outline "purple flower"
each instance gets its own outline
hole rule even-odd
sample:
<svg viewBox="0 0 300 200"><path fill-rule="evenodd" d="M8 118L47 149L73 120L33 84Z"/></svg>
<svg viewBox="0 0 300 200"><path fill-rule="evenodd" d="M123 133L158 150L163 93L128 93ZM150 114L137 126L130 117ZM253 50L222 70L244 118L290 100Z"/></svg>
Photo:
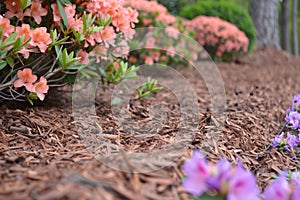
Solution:
<svg viewBox="0 0 300 200"><path fill-rule="evenodd" d="M285 119L289 127L290 126L292 129L297 130L299 127L300 117L300 113L296 112L297 111L293 111L291 112L287 115Z"/></svg>
<svg viewBox="0 0 300 200"><path fill-rule="evenodd" d="M210 187L211 188L218 191L222 190L221 186L225 184L222 183L228 183L229 180L232 174L232 167L230 163L224 158L222 158L216 165L215 170L215 174L211 177L208 180L208 184Z"/></svg>
<svg viewBox="0 0 300 200"><path fill-rule="evenodd" d="M285 142L284 137L284 133L279 134L281 135L275 135L277 136L273 139L272 140L272 147L275 147L280 146Z"/></svg>
<svg viewBox="0 0 300 200"><path fill-rule="evenodd" d="M259 200L259 191L257 187L255 176L250 172L249 172L240 166L237 166L234 174L229 184L229 188L227 196L227 200L241 200L239 199L248 200Z"/></svg>
<svg viewBox="0 0 300 200"><path fill-rule="evenodd" d="M294 149L294 147L298 146L298 141L297 136L289 133L287 133L286 142L287 142L286 149L290 151Z"/></svg>
<svg viewBox="0 0 300 200"><path fill-rule="evenodd" d="M265 190L264 195L264 199L267 200L287 200L289 199L289 195L291 191L289 185L289 184L285 176L281 176L276 180Z"/></svg>
<svg viewBox="0 0 300 200"><path fill-rule="evenodd" d="M209 167L206 161L205 156L201 154L198 150L195 150L191 159L185 162L185 163L183 167L185 172L188 176L186 180L184 181L183 186L185 190L191 193L196 196L200 196L201 195L207 190L207 186L206 182L210 174L209 173Z"/></svg>
<svg viewBox="0 0 300 200"><path fill-rule="evenodd" d="M300 184L300 172L293 172L291 176L291 181L295 182L299 182Z"/></svg>
<svg viewBox="0 0 300 200"><path fill-rule="evenodd" d="M294 182L295 186L294 184L294 188L293 192L291 196L291 200L299 200L300 194L300 183L298 182Z"/></svg>

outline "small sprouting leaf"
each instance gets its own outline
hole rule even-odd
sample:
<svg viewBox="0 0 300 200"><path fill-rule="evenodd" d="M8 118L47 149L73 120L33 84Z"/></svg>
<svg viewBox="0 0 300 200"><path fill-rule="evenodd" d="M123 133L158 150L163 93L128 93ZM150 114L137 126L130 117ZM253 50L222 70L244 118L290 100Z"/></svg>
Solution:
<svg viewBox="0 0 300 200"><path fill-rule="evenodd" d="M148 91L146 92L140 96L138 97L143 98L147 98L151 96L151 93Z"/></svg>
<svg viewBox="0 0 300 200"><path fill-rule="evenodd" d="M158 92L164 89L162 88L164 87L157 87L151 90L152 93Z"/></svg>

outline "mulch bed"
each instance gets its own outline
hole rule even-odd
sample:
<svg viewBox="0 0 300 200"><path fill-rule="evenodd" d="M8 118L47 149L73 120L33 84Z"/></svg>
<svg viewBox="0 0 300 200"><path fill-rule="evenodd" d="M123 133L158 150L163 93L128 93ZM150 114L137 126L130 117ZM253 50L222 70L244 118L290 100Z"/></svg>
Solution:
<svg viewBox="0 0 300 200"><path fill-rule="evenodd" d="M54 91L43 104L32 107L22 104L7 102L2 103L0 111L0 199L188 199L189 195L182 189L181 182L184 176L182 169L183 162L190 157L194 149L203 149L205 135L210 126L210 96L203 82L191 69L180 69L181 73L190 80L197 94L200 111L198 132L193 137L184 151L171 165L149 173L136 173L132 171L115 170L118 166L112 168L106 163L100 162L86 149L86 145L77 131L72 113L71 90L67 88ZM265 150L271 140L279 131L284 124L285 110L290 106L293 95L300 93L297 82L299 78L300 60L284 52L271 49L258 49L250 55L240 59L238 63L217 63L225 84L226 92L226 117L222 131L214 145L204 149L208 160L214 162L223 156L232 162L236 163L238 158L242 158L244 166L256 175L259 187L262 191L277 173L283 170L299 170L299 163L288 155L275 149ZM136 137L128 134L117 125L105 95L97 97L97 114L102 133L114 143L128 150L136 152L147 152L161 148L170 143L177 129L178 121L180 117L178 103L171 92L166 90L149 99L143 100L133 99L130 103L129 110L133 119L139 122L148 122L150 106L159 103L164 104L167 115L167 119L162 130L158 134ZM146 164L152 164L153 159ZM124 163L128 162L124 156Z"/></svg>

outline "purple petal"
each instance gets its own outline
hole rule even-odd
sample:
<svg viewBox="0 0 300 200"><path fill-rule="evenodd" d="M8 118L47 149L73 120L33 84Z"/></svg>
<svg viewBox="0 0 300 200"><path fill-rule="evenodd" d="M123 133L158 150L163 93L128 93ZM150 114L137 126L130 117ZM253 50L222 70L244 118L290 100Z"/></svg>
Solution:
<svg viewBox="0 0 300 200"><path fill-rule="evenodd" d="M228 200L241 200L239 199L248 200L259 200L259 191L257 187L255 176L251 173L241 167L237 167L234 175L231 180L227 197Z"/></svg>
<svg viewBox="0 0 300 200"><path fill-rule="evenodd" d="M202 179L202 177L196 176L191 176L193 177L189 177L184 181L183 186L186 191L191 193L192 194L196 196L199 196L203 194L207 188L205 180Z"/></svg>
<svg viewBox="0 0 300 200"><path fill-rule="evenodd" d="M288 200L288 195L290 191L289 184L285 177L280 177L276 180L265 190L264 194L265 200Z"/></svg>

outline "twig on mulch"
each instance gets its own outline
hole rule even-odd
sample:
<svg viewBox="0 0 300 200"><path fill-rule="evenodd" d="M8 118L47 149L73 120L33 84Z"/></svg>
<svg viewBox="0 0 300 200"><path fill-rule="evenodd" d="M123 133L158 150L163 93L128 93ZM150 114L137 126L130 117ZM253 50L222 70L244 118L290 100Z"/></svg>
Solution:
<svg viewBox="0 0 300 200"><path fill-rule="evenodd" d="M26 127L18 127L12 126L8 129L11 131L16 131L27 134L31 134L31 132L30 128Z"/></svg>
<svg viewBox="0 0 300 200"><path fill-rule="evenodd" d="M284 130L287 124L287 122L285 122L285 124L281 127L280 131L276 134L276 136L281 134ZM270 143L265 149L263 153L265 153L272 148L272 146Z"/></svg>

